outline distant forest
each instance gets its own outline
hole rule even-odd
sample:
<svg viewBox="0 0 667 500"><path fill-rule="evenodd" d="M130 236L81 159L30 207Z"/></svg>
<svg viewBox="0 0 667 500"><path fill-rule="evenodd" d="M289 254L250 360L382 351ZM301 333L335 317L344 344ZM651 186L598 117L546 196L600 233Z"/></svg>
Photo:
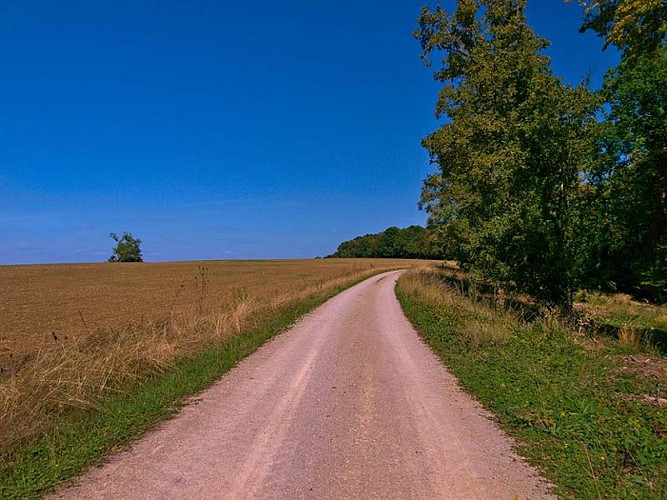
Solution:
<svg viewBox="0 0 667 500"><path fill-rule="evenodd" d="M327 257L352 258L404 258L415 259L419 258L434 259L441 258L428 230L420 226L414 225L404 229L396 227L391 227L380 233L360 236L340 244L335 253Z"/></svg>

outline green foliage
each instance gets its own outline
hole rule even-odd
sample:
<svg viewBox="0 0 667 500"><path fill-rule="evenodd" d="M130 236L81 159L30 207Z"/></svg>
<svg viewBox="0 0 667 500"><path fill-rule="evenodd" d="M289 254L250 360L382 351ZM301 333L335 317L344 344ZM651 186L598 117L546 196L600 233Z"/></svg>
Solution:
<svg viewBox="0 0 667 500"><path fill-rule="evenodd" d="M445 288L437 277L425 275L406 275L399 280L397 294L406 314L424 338L471 394L493 413L506 432L518 438L519 452L540 468L545 476L557 486L558 496L564 498L667 498L667 442L662 435L667 427L665 410L643 398L647 394L663 394L664 380L640 377L626 370L627 350L616 341L592 342L576 335L558 322L547 319L526 323L502 310L489 307L483 315L480 301ZM480 342L478 337L486 322L492 323L494 336ZM489 313L496 319L488 320Z"/></svg>
<svg viewBox="0 0 667 500"><path fill-rule="evenodd" d="M620 65L607 73L601 94L608 105L599 145L602 154L597 157L596 175L590 184L596 188L592 200L593 216L589 221L592 236L591 259L586 270L585 285L614 288L659 301L667 301L667 3L663 0L595 0L584 3L587 7L582 31L589 29L606 38L606 45L613 44L622 52Z"/></svg>
<svg viewBox="0 0 667 500"><path fill-rule="evenodd" d="M625 53L639 53L652 52L664 41L667 30L667 2L663 0L579 0L579 3L586 6L586 12L582 31L590 29L605 38L605 48L612 44Z"/></svg>
<svg viewBox="0 0 667 500"><path fill-rule="evenodd" d="M579 225L584 193L581 187L584 168L593 151L592 135L596 128L595 113L599 100L583 86L571 88L552 75L548 58L541 53L549 43L536 35L526 23L523 0L460 0L451 15L439 7L432 11L425 8L419 19L420 28L415 34L423 49L422 58L430 65L430 54L436 52L444 54L434 77L445 84L436 105L437 116L448 116L450 121L422 141L439 170L425 180L420 206L428 212L430 225L436 227L442 248L465 266L476 268L502 285L527 292L544 301L569 306L586 246Z"/></svg>
<svg viewBox="0 0 667 500"><path fill-rule="evenodd" d="M361 236L340 244L335 253L329 257L352 258L441 258L434 249L431 236L425 228L414 225L404 229L400 229L396 227L391 227L380 233Z"/></svg>
<svg viewBox="0 0 667 500"><path fill-rule="evenodd" d="M134 238L129 232L124 232L122 237L118 237L115 233L110 233L110 237L118 244L113 249L112 256L107 260L110 262L143 262L142 254L140 248L141 240Z"/></svg>
<svg viewBox="0 0 667 500"><path fill-rule="evenodd" d="M603 244L602 254L607 258L600 263L602 273L624 290L633 291L633 287L652 288L654 298L666 299L667 279L667 51L664 46L654 52L631 57L624 57L619 66L606 75L603 93L610 105L605 140L614 153L607 164L602 207L607 237Z"/></svg>

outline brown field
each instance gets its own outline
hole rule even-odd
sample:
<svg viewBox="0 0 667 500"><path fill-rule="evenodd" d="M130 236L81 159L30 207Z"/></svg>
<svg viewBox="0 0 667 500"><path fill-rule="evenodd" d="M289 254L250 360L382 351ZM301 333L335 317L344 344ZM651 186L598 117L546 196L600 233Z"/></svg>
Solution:
<svg viewBox="0 0 667 500"><path fill-rule="evenodd" d="M227 336L261 324L262 320L290 305L330 293L337 288L380 271L424 265L424 261L377 259L320 259L314 260L181 262L172 263L0 266L0 449L38 433L46 421L70 408L92 408L107 393L123 389L129 381L138 381L170 366L177 360L209 346Z"/></svg>
<svg viewBox="0 0 667 500"><path fill-rule="evenodd" d="M328 281L373 269L411 265L401 261L352 259L320 259L316 260L249 261L221 261L127 264L96 264L0 266L0 367L8 370L9 355L16 360L54 342L54 335L61 340L86 336L92 331L117 327L132 322L150 322L175 314L182 314L198 308L222 307L233 295L242 292L260 301L322 285Z"/></svg>

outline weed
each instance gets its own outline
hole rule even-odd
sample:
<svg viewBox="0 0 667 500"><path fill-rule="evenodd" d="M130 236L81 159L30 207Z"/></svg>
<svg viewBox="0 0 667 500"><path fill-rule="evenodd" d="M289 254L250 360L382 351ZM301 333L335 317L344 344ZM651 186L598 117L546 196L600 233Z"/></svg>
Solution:
<svg viewBox="0 0 667 500"><path fill-rule="evenodd" d="M639 351L641 344L641 336L639 331L635 328L629 325L624 325L619 328L618 339L621 344L635 351Z"/></svg>
<svg viewBox="0 0 667 500"><path fill-rule="evenodd" d="M208 293L209 283L208 272L208 268L204 266L198 266L198 274L194 277L195 289L195 302L198 315L202 315L205 308L205 304Z"/></svg>

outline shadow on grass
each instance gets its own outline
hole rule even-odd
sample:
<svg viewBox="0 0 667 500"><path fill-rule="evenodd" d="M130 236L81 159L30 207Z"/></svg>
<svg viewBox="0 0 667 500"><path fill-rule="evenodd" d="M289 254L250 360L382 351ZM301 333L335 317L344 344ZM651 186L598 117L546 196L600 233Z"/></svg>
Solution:
<svg viewBox="0 0 667 500"><path fill-rule="evenodd" d="M662 355L667 355L667 330L655 328L633 327L638 336L639 342L645 345L649 345L656 349ZM600 323L594 325L592 329L598 334L610 337L619 340L624 330L624 327L609 323Z"/></svg>

